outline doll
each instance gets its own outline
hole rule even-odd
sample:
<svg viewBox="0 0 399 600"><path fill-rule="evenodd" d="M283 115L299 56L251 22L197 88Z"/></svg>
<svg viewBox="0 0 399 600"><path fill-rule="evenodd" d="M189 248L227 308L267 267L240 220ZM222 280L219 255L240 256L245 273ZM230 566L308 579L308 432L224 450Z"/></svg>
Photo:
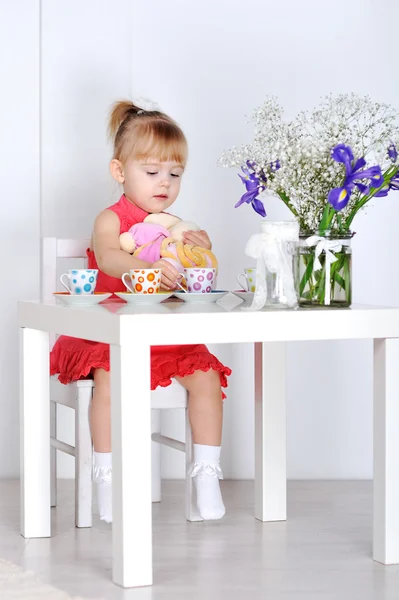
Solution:
<svg viewBox="0 0 399 600"><path fill-rule="evenodd" d="M195 223L181 220L177 217L166 213L149 214L143 222L133 225L129 231L120 235L120 241L121 249L147 262L153 263L162 258L169 261L180 272L183 268L198 267L210 267L217 268L217 259L211 251L200 247L182 243L183 233L189 230L197 231L201 229Z"/></svg>

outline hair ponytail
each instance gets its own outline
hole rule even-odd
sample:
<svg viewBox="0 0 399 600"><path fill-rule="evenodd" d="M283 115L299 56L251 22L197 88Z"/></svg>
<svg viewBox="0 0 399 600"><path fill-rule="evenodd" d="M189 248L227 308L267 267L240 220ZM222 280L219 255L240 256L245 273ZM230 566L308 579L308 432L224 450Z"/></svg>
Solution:
<svg viewBox="0 0 399 600"><path fill-rule="evenodd" d="M137 115L137 114L140 109L134 105L131 101L126 100L122 100L114 103L111 108L109 115L108 129L108 133L111 140L115 142L115 139L119 129L123 122L132 117Z"/></svg>
<svg viewBox="0 0 399 600"><path fill-rule="evenodd" d="M114 147L113 158L124 162L129 158L144 158L150 156L156 156L161 160L176 160L184 165L187 158L187 141L181 129L169 116L158 110L145 110L128 100L121 100L113 104L109 114L108 133Z"/></svg>

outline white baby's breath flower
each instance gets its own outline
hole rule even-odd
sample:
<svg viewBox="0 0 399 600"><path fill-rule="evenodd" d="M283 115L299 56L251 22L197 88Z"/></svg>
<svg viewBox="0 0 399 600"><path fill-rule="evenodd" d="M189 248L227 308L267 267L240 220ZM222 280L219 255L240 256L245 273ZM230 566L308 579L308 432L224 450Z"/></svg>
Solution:
<svg viewBox="0 0 399 600"><path fill-rule="evenodd" d="M374 102L368 96L362 97L352 94L341 94L337 96L330 95L322 99L320 106L310 113L303 111L291 121L285 121L282 109L275 98L267 97L262 107L253 110L254 135L252 143L239 148L234 147L222 154L219 162L224 166L242 167L248 159L256 163L258 174L262 169L268 180L268 193L284 191L299 215L299 221L302 228L317 229L330 189L341 186L345 172L343 165L334 161L331 156L331 149L338 144L345 144L351 147L356 158L365 157L368 166L379 164L383 171L391 165L386 149L393 141L399 148L399 131L398 112L388 105ZM355 191L342 215L349 212L358 196ZM273 172L271 165L280 160L281 168Z"/></svg>

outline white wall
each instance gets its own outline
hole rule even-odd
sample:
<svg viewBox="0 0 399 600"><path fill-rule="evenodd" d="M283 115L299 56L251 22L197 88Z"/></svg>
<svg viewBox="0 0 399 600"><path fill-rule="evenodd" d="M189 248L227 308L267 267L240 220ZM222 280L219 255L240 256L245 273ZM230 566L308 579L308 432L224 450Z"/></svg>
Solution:
<svg viewBox="0 0 399 600"><path fill-rule="evenodd" d="M0 174L1 190L0 249L2 282L0 300L0 379L1 383L0 406L0 477L12 477L19 473L19 441L18 358L17 299L34 300L39 298L40 232L39 101L39 0L19 0L14 2L0 2L0 79L1 83L0 116Z"/></svg>
<svg viewBox="0 0 399 600"><path fill-rule="evenodd" d="M259 218L250 208L232 209L243 190L235 172L215 166L222 149L250 140L251 130L244 117L269 94L277 95L289 116L314 105L322 94L351 91L368 94L399 107L399 93L395 77L394 25L399 16L399 9L394 0L335 0L334 4L310 0L279 3L268 0L225 0L188 3L181 0L158 0L58 1L42 0L42 227L45 235L68 236L87 236L96 213L118 196L108 174L109 149L105 140L105 114L112 100L129 94L153 98L183 126L190 143L190 160L181 195L175 206L178 215L196 220L210 231L221 265L220 286L234 289L236 273L249 263L244 256L245 241L259 226ZM290 345L288 392L288 471L291 478L358 478L371 476L372 433L371 428L371 343L355 341ZM399 303L399 285L395 276L396 200L394 196L381 200L356 222L354 246L354 297L356 302ZM218 355L234 368L225 408L224 467L226 477L251 478L253 474L252 348L248 345L216 348ZM183 476L183 462L168 449L164 450L164 476ZM276 200L267 207L271 220L288 216ZM182 433L181 418L165 420L165 431ZM390 14L381 41L375 25L381 14ZM63 416L66 442L71 435L73 423ZM72 477L71 464L61 464L61 473Z"/></svg>
<svg viewBox="0 0 399 600"><path fill-rule="evenodd" d="M181 214L195 217L211 231L221 263L222 285L235 287L235 274L249 263L243 253L246 239L259 227L259 218L247 206L235 211L232 206L242 193L241 184L233 171L218 169L215 164L222 149L250 140L251 130L244 120L268 93L278 96L290 117L299 110L312 107L322 94L342 92L372 93L376 99L391 102L399 108L398 87L391 75L395 59L393 40L390 47L384 32L384 47L376 42L375 22L378 14L390 14L390 22L399 14L395 2L340 0L330 3L313 0L282 2L251 0L203 1L194 5L183 0L171 0L167 3L157 1L157 19L152 18L155 3L137 2L133 24L133 87L140 94L156 97L163 107L177 118L187 133L190 144L191 158L183 194L176 204ZM371 387L371 343L355 341L289 345L288 416L288 473L291 478L319 477L323 478L370 477L372 472ZM395 277L388 277L392 270L396 232L394 212L396 197L378 202L379 206L369 210L368 218L357 220L354 247L354 301L399 303L399 286ZM224 465L227 477L253 477L252 347L244 345L233 349L231 363L234 370L225 412ZM279 219L287 216L279 201L270 201L268 208L269 217ZM386 282L383 293L376 269L384 257ZM367 278L370 269L375 277L372 285ZM173 468L167 468L167 475L176 474Z"/></svg>
<svg viewBox="0 0 399 600"><path fill-rule="evenodd" d="M107 145L106 132L107 111L113 100L130 95L130 51L131 42L129 0L56 0L42 0L42 58L41 79L42 101L42 217L43 235L51 235L59 237L89 237L95 216L112 202L112 196L117 193L112 183L108 168L110 150Z"/></svg>

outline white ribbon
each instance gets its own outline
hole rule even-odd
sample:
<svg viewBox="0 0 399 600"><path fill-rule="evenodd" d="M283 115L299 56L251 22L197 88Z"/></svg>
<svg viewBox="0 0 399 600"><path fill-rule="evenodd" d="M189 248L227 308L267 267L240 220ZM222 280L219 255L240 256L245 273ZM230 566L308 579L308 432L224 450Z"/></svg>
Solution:
<svg viewBox="0 0 399 600"><path fill-rule="evenodd" d="M223 479L223 474L219 463L210 464L200 461L195 461L191 466L188 472L188 475L193 478L199 475L203 475L205 474L218 479Z"/></svg>
<svg viewBox="0 0 399 600"><path fill-rule="evenodd" d="M144 112L161 111L161 109L159 105L155 102L145 97L137 97L132 99L135 106L139 108Z"/></svg>
<svg viewBox="0 0 399 600"><path fill-rule="evenodd" d="M112 467L102 467L94 466L93 473L93 478L94 482L101 483L111 483L112 481Z"/></svg>
<svg viewBox="0 0 399 600"><path fill-rule="evenodd" d="M315 247L315 255L313 267L314 272L323 269L319 259L321 253L325 252L325 266L326 270L325 277L325 292L324 305L330 305L331 295L331 278L330 274L331 270L331 264L338 260L336 256L332 253L336 252L340 252L342 248L342 243L338 240L330 240L320 236L314 235L306 239L306 243L308 247Z"/></svg>
<svg viewBox="0 0 399 600"><path fill-rule="evenodd" d="M285 299L287 306L293 308L297 306L297 295L295 289L292 267L292 257L288 250L288 242L298 242L298 227L296 223L275 223L271 222L266 224L269 230L252 236L248 241L245 250L246 255L251 257L257 259L256 274L256 288L252 304L248 310L259 310L263 308L267 300L267 271L277 274L277 284L280 286L279 295Z"/></svg>

